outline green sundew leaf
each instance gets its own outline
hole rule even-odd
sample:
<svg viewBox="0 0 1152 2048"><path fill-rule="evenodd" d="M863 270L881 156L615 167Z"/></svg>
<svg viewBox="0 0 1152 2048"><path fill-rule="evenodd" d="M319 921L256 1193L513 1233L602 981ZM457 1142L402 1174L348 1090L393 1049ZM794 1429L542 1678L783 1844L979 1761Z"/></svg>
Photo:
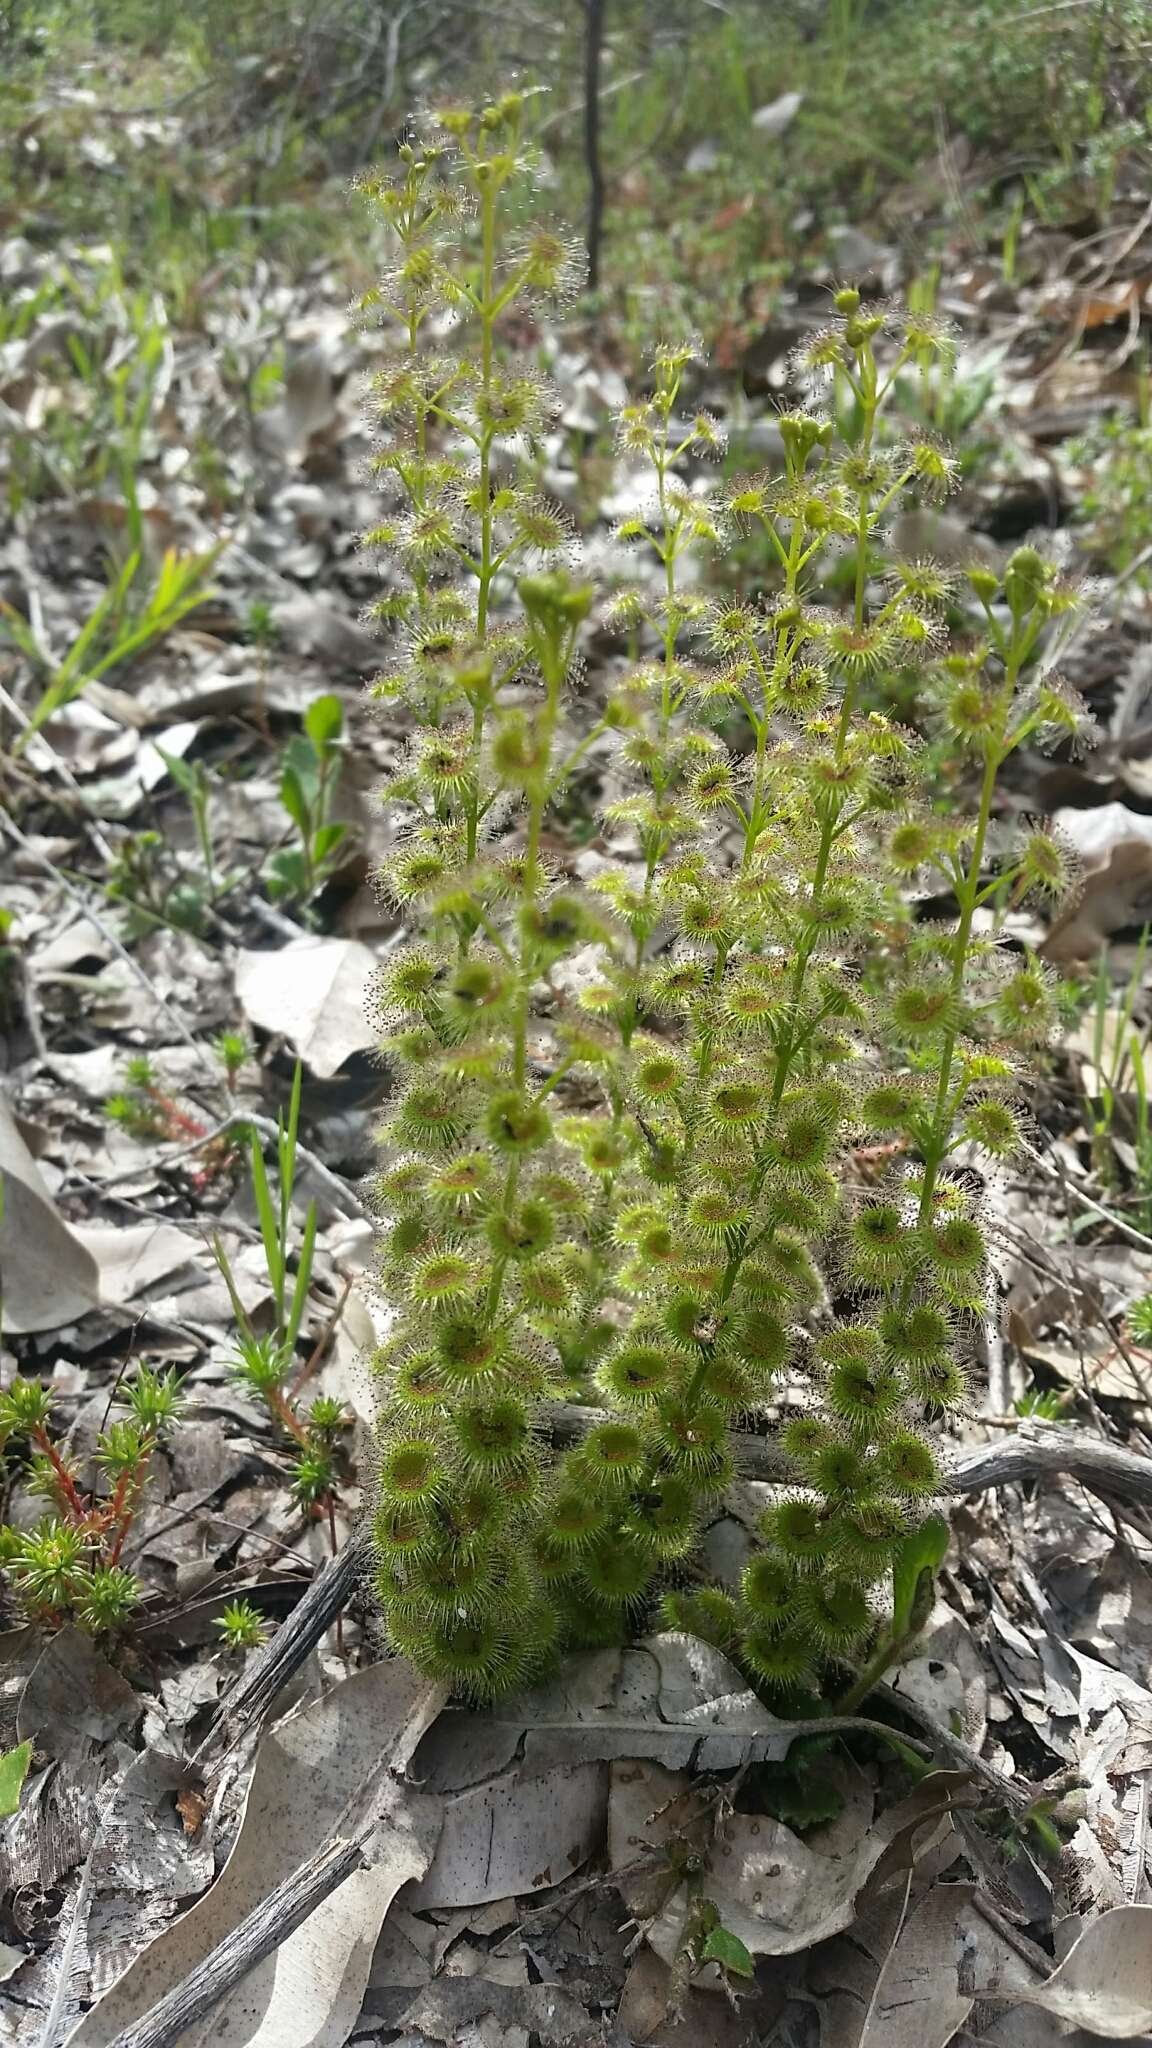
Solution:
<svg viewBox="0 0 1152 2048"><path fill-rule="evenodd" d="M751 1978L755 1973L755 1965L752 1955L741 1939L721 1924L711 1930L700 1951L701 1961L714 1961L730 1973Z"/></svg>
<svg viewBox="0 0 1152 2048"><path fill-rule="evenodd" d="M313 1200L309 1205L306 1217L285 1340L289 1346L294 1346L303 1317L310 1284L318 1219L316 1205Z"/></svg>
<svg viewBox="0 0 1152 2048"><path fill-rule="evenodd" d="M295 1182L299 1116L301 1103L303 1070L302 1062L298 1059L295 1065L289 1107L287 1126L280 1125L278 1148L281 1180L281 1243L286 1245L288 1215Z"/></svg>
<svg viewBox="0 0 1152 2048"><path fill-rule="evenodd" d="M250 1154L252 1184L265 1252L268 1273L277 1305L278 1317L283 1314L284 1274L277 1220L270 1189L259 1134L253 1131L251 1135Z"/></svg>
<svg viewBox="0 0 1152 2048"><path fill-rule="evenodd" d="M341 735L343 728L343 710L340 698L331 692L314 700L305 713L303 722L305 731L318 751L322 752Z"/></svg>
<svg viewBox="0 0 1152 2048"><path fill-rule="evenodd" d="M213 1239L212 1248L217 1265L226 1284L237 1325L244 1335L255 1342L255 1334L239 1294L226 1252L220 1238L217 1233Z"/></svg>
<svg viewBox="0 0 1152 2048"><path fill-rule="evenodd" d="M924 1602L930 1599L933 1581L946 1555L949 1541L949 1526L943 1515L934 1514L929 1516L903 1540L894 1558L892 1572L893 1606L891 1637L894 1642L903 1641L916 1632L926 1618Z"/></svg>
<svg viewBox="0 0 1152 2048"><path fill-rule="evenodd" d="M0 1818L10 1816L17 1811L25 1779L32 1759L33 1743L29 1738L13 1749L0 1754Z"/></svg>

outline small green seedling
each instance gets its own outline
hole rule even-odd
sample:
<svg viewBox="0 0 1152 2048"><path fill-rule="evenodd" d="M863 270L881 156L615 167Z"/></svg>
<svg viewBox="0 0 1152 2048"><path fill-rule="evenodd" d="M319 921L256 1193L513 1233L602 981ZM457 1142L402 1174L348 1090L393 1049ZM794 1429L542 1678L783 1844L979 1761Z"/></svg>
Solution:
<svg viewBox="0 0 1152 2048"><path fill-rule="evenodd" d="M315 700L305 714L303 731L290 741L282 761L279 789L281 800L300 837L297 846L279 850L270 863L270 888L276 898L309 903L336 867L349 831L347 824L331 819L342 750L343 712L339 698L330 693Z"/></svg>
<svg viewBox="0 0 1152 2048"><path fill-rule="evenodd" d="M164 927L202 938L207 930L212 906L208 891L196 873L183 866L161 834L152 830L124 833L103 883L108 900L126 906L128 937L136 938Z"/></svg>
<svg viewBox="0 0 1152 2048"><path fill-rule="evenodd" d="M213 1049L224 1068L226 1085L230 1094L234 1094L240 1072L252 1055L251 1045L243 1033L233 1030L227 1030L220 1033L213 1042Z"/></svg>
<svg viewBox="0 0 1152 2048"><path fill-rule="evenodd" d="M226 884L217 876L214 844L211 831L209 813L212 790L212 779L204 763L198 760L189 761L157 746L155 750L163 761L173 783L187 799L191 810L198 849L203 867L205 893L209 903L215 903Z"/></svg>
<svg viewBox="0 0 1152 2048"><path fill-rule="evenodd" d="M253 1604L244 1598L227 1604L215 1625L221 1634L225 1650L242 1651L259 1647L266 1638L267 1631L263 1616Z"/></svg>
<svg viewBox="0 0 1152 2048"><path fill-rule="evenodd" d="M64 658L58 662L45 651L26 619L8 602L0 599L0 630L6 630L36 672L46 679L39 699L13 749L18 755L49 718L112 668L127 662L168 633L209 595L209 579L222 548L218 546L198 555L166 551L156 582L138 608L132 603L143 556L135 550L113 577Z"/></svg>
<svg viewBox="0 0 1152 2048"><path fill-rule="evenodd" d="M299 1406L296 1349L310 1290L317 1225L316 1202L308 1204L298 1246L293 1243L292 1202L296 1176L302 1069L297 1061L286 1121L278 1119L276 1192L270 1183L259 1133L250 1131L249 1152L252 1186L273 1300L273 1328L259 1333L245 1309L224 1246L217 1236L213 1251L230 1296L237 1328L232 1368L236 1377L256 1393L292 1442L292 1487L297 1501L310 1512L326 1513L334 1539L334 1502L337 1483L337 1442L348 1420L339 1403L318 1396L307 1411Z"/></svg>

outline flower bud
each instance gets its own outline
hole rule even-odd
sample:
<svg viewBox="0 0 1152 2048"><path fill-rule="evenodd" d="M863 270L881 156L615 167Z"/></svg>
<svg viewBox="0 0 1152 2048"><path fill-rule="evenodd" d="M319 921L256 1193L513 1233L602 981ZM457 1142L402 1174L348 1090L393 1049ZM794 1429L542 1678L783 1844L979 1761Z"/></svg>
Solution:
<svg viewBox="0 0 1152 2048"><path fill-rule="evenodd" d="M1043 593L1046 581L1047 566L1037 550L1029 546L1023 546L1015 550L1008 563L1004 581L1005 594L1012 613L1018 616L1036 604Z"/></svg>
<svg viewBox="0 0 1152 2048"><path fill-rule="evenodd" d="M560 570L521 577L517 586L519 596L526 612L547 631L557 632L563 628L576 626L589 614L595 594L591 585L577 583Z"/></svg>
<svg viewBox="0 0 1152 2048"><path fill-rule="evenodd" d="M790 467L794 467L797 471L803 468L812 450L824 441L826 432L825 423L808 414L785 414L779 416L776 423L782 439Z"/></svg>

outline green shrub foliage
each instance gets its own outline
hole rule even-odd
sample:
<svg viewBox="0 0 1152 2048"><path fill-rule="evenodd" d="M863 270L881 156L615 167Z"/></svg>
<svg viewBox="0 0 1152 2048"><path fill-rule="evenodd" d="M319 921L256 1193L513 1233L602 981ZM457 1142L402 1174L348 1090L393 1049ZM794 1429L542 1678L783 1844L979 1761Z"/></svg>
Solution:
<svg viewBox="0 0 1152 2048"><path fill-rule="evenodd" d="M379 985L387 1059L399 1079L383 1137L384 1283L397 1320L382 1354L376 1521L380 1592L391 1641L426 1671L479 1698L525 1680L561 1648L621 1638L664 1596L664 1619L724 1645L768 1697L787 1702L860 1665L883 1618L894 1552L940 1488L934 1424L964 1405L971 1334L986 1305L988 1248L976 1193L981 1171L1016 1148L1023 1060L1054 1018L1044 969L996 941L995 907L1065 888L1068 860L1044 827L993 837L995 776L1016 746L1077 735L1083 714L1049 663L1071 595L1033 549L1018 549L1003 580L897 560L884 538L900 501L946 492L953 464L934 440L898 440L882 418L894 377L948 344L935 325L841 291L795 368L811 402L780 417L783 469L706 491L692 478L721 435L685 405L694 350L675 342L655 354L648 393L622 414L621 450L650 484L650 508L617 530L639 556L637 585L601 595L573 572L574 538L533 470L534 438L550 407L544 382L498 347L501 329L567 289L574 261L566 236L522 219L522 103L512 96L478 113L450 112L365 194L393 233L395 265L366 300L398 342L374 387L387 515L367 541L388 553L392 664L376 692L407 709L413 733L387 793L396 843L381 879L414 936ZM748 1430L775 1435L796 1479L763 1516L760 1547L730 1592L704 1586L693 1555ZM932 805L913 736L874 707L895 667L918 667L934 720L971 762L973 816ZM708 595L696 564L751 529L762 535L772 593L752 603ZM574 865L553 819L590 757L602 774L604 853ZM615 648L606 682L584 691L580 649L594 617ZM909 914L918 894L954 906L944 923Z"/></svg>

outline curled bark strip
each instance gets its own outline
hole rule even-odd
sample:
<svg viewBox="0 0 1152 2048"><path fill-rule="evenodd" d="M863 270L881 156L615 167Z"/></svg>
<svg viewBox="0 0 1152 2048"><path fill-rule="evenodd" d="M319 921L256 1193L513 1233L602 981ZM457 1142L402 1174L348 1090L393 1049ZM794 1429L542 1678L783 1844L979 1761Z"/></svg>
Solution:
<svg viewBox="0 0 1152 2048"><path fill-rule="evenodd" d="M1042 1477L1063 1476L1075 1479L1091 1491L1152 1506L1152 1458L1073 1427L1032 1422L998 1442L969 1446L958 1454L948 1478L948 1491L955 1495L972 1495L993 1487Z"/></svg>
<svg viewBox="0 0 1152 2048"><path fill-rule="evenodd" d="M966 1497L1003 1485L1052 1476L1072 1477L1090 1489L1152 1506L1152 1458L1100 1438L1086 1430L1028 1419L1012 1434L996 1442L969 1445L951 1453L941 1489L951 1497ZM731 1443L741 1477L771 1482L794 1483L798 1473L774 1438L737 1433ZM557 1404L547 1416L554 1434L560 1440L573 1440L607 1417L604 1411Z"/></svg>

